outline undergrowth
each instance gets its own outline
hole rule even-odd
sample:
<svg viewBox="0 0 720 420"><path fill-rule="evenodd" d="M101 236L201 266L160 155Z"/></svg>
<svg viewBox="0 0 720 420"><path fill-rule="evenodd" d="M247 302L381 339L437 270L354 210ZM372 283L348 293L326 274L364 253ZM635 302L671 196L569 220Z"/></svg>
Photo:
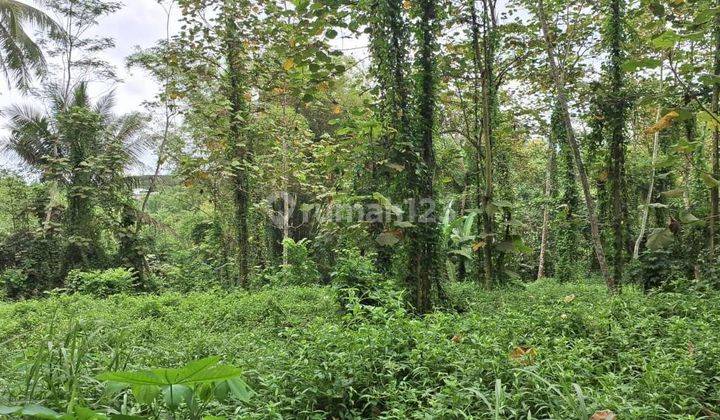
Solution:
<svg viewBox="0 0 720 420"><path fill-rule="evenodd" d="M179 366L214 355L239 369L253 394L247 401L208 405L209 414L248 418L534 418L587 419L595 410L611 409L621 418L712 418L720 404L720 347L720 294L711 292L645 294L627 286L620 296L609 297L601 283L560 284L547 280L525 286L489 292L468 283L456 284L447 290L456 312L438 312L420 319L404 311L401 296L388 295L375 307L351 300L341 312L334 289L327 287L294 287L253 292L172 294L140 296L114 295L102 300L85 295L67 295L0 305L0 404L38 403L63 412L69 400L98 411L147 415L131 394L108 392L108 385L98 378L105 371Z"/></svg>

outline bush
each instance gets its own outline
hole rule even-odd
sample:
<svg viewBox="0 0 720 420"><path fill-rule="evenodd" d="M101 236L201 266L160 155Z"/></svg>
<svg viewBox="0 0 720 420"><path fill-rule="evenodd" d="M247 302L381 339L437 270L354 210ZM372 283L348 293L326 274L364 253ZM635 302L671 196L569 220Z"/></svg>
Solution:
<svg viewBox="0 0 720 420"><path fill-rule="evenodd" d="M124 268L115 268L102 271L98 270L88 271L72 270L68 275L66 281L66 285L69 291L102 297L106 297L115 294L132 292L135 278L133 272Z"/></svg>
<svg viewBox="0 0 720 420"><path fill-rule="evenodd" d="M311 257L307 246L308 242L305 238L297 242L290 238L286 238L283 242L284 249L287 254L287 264L283 264L280 270L275 273L266 276L267 280L274 285L297 285L297 286L318 284L320 279L320 273L315 262Z"/></svg>
<svg viewBox="0 0 720 420"><path fill-rule="evenodd" d="M28 277L22 270L16 269L8 269L0 273L0 286L2 286L0 290L0 298L5 297L15 298L27 292L28 284Z"/></svg>
<svg viewBox="0 0 720 420"><path fill-rule="evenodd" d="M377 304L378 297L376 292L388 285L382 283L382 278L375 268L373 261L369 258L360 254L359 250L355 249L347 249L342 251L339 257L334 271L331 275L333 285L338 291L338 298L342 307L345 308L348 304L354 300L358 300L362 305L372 305Z"/></svg>

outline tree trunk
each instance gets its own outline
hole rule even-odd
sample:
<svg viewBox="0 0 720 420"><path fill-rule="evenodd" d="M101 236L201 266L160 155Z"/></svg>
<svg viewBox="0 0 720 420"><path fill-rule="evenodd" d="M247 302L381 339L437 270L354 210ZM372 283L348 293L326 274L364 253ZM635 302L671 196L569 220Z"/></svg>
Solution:
<svg viewBox="0 0 720 420"><path fill-rule="evenodd" d="M416 165L415 178L410 178L410 186L415 195L415 204L427 199L433 206L435 162L433 141L435 106L435 47L436 13L434 0L420 0L421 17L420 22L418 62L419 66L419 108L416 147L420 160ZM432 283L435 276L435 264L437 237L437 222L435 213L431 212L426 218L418 220L415 227L410 230L409 266L415 291L415 308L420 313L428 313L431 309L431 295ZM409 158L415 160L415 156Z"/></svg>
<svg viewBox="0 0 720 420"><path fill-rule="evenodd" d="M249 231L248 227L249 205L249 183L246 165L250 157L248 140L244 134L244 125L247 117L246 106L243 95L244 94L243 71L241 53L242 44L233 15L235 10L233 2L228 2L230 5L226 11L226 49L229 81L228 94L231 108L228 138L228 151L234 177L233 192L235 211L235 229L237 244L236 264L238 272L236 282L238 286L247 287L249 280Z"/></svg>
<svg viewBox="0 0 720 420"><path fill-rule="evenodd" d="M543 214L543 222L541 234L541 244L539 257L537 278L538 280L545 277L545 262L549 236L550 214L551 201L554 187L553 182L556 164L556 156L555 145L551 135L548 138L548 162L546 170L545 188L544 195L546 201L544 205Z"/></svg>
<svg viewBox="0 0 720 420"><path fill-rule="evenodd" d="M406 70L408 58L406 48L408 33L403 15L403 7L402 0L379 0L372 5L372 11L370 49L373 60L377 82L380 89L382 119L386 129L376 144L371 138L371 147L381 151L375 161L386 160L401 167L405 165L405 158L409 152L406 145L411 134L409 92ZM386 168L373 165L373 182L378 191L393 199L401 198L396 194L402 184L392 181L398 178L398 174L388 174ZM380 273L389 273L394 251L393 247L378 244L375 265ZM383 232L386 227L383 218L370 225L370 234L375 237Z"/></svg>
<svg viewBox="0 0 720 420"><path fill-rule="evenodd" d="M639 234L634 246L633 259L638 259L640 246L645 235L649 214L650 205L652 201L654 193L655 177L656 169L655 167L659 152L660 130L656 130L654 134L652 158L651 165L652 164L650 182L649 187L642 215ZM658 105L655 122L659 121L661 117L662 107ZM662 65L661 63L660 78L660 90L662 93L663 79Z"/></svg>
<svg viewBox="0 0 720 420"><path fill-rule="evenodd" d="M494 29L494 8L491 4L491 0L483 0L483 70L484 76L482 80L483 112L483 133L484 153L485 194L483 198L484 234L485 232L484 262L485 288L491 288L493 277L492 254L494 239L493 224L494 214L490 210L494 192L493 177L493 167L494 161L493 156L494 134L493 125L496 96L495 91L494 68Z"/></svg>
<svg viewBox="0 0 720 420"><path fill-rule="evenodd" d="M606 108L607 117L611 130L609 171L610 191L612 204L613 250L613 276L616 281L622 280L625 255L625 217L626 213L625 196L625 138L626 100L624 94L624 76L622 68L623 59L622 46L622 29L623 0L610 0L610 17L607 36L610 44L609 62L610 80L610 106Z"/></svg>
<svg viewBox="0 0 720 420"><path fill-rule="evenodd" d="M717 230L720 207L719 200L719 190L718 186L714 186L711 190L710 234L709 247L711 257L715 258L715 252L717 236ZM719 161L720 149L720 127L716 124L714 125L711 156L712 175L716 179L720 179L720 165ZM720 76L720 15L716 14L714 24L715 24L714 33L715 50L714 55L714 72L715 76ZM717 116L720 109L720 82L716 81L713 88L712 108L712 112ZM720 6L720 1L717 1L717 6Z"/></svg>
<svg viewBox="0 0 720 420"><path fill-rule="evenodd" d="M558 63L544 7L543 0L538 1L538 17L541 23L547 51L555 86L557 102L561 109L567 132L567 139L573 154L581 183L586 204L593 243L598 263L603 277L610 291L615 291L616 287L614 278L610 275L605 256L594 200L591 194L589 182L582 158L579 146L576 140L569 111L569 107L566 92L564 69Z"/></svg>

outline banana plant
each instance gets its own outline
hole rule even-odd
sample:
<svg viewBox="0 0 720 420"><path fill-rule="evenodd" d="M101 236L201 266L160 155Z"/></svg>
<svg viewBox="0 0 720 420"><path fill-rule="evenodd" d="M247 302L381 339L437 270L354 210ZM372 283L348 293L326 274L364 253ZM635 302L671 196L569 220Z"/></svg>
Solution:
<svg viewBox="0 0 720 420"><path fill-rule="evenodd" d="M473 259L473 247L477 237L473 228L477 215L476 211L463 216L455 217L452 207L453 202L451 201L446 208L441 221L441 229L448 255L456 257L456 262L453 262L449 257L446 261L448 277L450 281L455 281L458 267L462 266L466 273L469 268L468 266Z"/></svg>

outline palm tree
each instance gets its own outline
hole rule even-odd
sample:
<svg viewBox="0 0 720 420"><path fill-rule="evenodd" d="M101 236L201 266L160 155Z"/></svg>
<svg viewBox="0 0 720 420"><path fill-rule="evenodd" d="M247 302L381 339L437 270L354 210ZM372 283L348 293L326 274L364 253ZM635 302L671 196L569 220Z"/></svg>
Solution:
<svg viewBox="0 0 720 420"><path fill-rule="evenodd" d="M91 266L103 257L98 241L99 236L97 222L93 216L93 208L98 203L110 208L115 202L120 206L122 196L129 190L125 182L124 169L130 166L139 164L141 155L145 149L146 141L140 134L146 121L141 113L132 113L117 117L113 114L114 98L112 93L102 97L93 104L89 97L86 83L81 83L66 97L60 87L51 87L48 92L49 112L43 112L27 105L14 105L5 110L4 114L9 120L8 127L10 133L4 149L14 152L30 168L39 172L43 180L55 181L66 189L67 206L65 214L65 229L69 243L65 262L67 268Z"/></svg>
<svg viewBox="0 0 720 420"><path fill-rule="evenodd" d="M33 74L41 75L45 68L45 60L39 47L28 35L23 27L26 22L40 29L63 33L63 29L47 15L40 10L17 0L0 0L0 69L9 83L23 89L28 87L32 78Z"/></svg>

